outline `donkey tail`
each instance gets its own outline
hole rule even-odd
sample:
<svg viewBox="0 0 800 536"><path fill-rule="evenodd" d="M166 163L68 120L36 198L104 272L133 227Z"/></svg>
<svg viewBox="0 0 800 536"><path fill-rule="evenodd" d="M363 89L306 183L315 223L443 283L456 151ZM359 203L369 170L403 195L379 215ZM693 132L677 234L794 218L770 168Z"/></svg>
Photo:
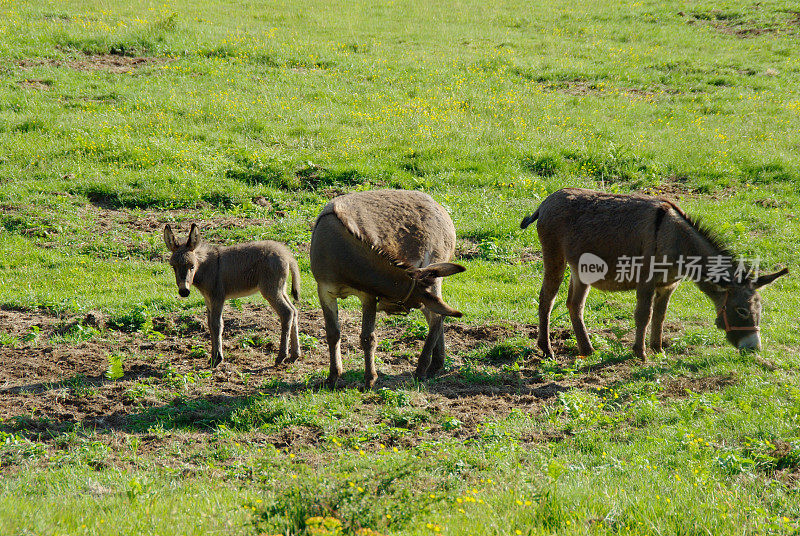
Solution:
<svg viewBox="0 0 800 536"><path fill-rule="evenodd" d="M292 277L291 292L292 297L295 302L299 302L300 298L300 276L298 264L296 259L292 258L290 264L290 269Z"/></svg>
<svg viewBox="0 0 800 536"><path fill-rule="evenodd" d="M525 229L539 217L539 210L537 209L533 214L526 217L522 220L520 225L521 229Z"/></svg>

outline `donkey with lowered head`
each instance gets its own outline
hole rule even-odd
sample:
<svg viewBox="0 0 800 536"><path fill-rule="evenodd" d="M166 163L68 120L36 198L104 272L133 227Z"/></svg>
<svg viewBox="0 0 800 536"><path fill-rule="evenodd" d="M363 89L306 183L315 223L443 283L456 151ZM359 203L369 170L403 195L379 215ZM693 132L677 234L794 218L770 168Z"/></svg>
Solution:
<svg viewBox="0 0 800 536"><path fill-rule="evenodd" d="M281 335L279 351L275 362L276 366L282 364L289 355L289 363L300 357L298 312L286 293L286 283L291 273L292 280L291 292L294 300L299 301L299 273L297 261L285 245L274 241L249 242L230 246L212 246L201 241L197 225L192 223L188 239L178 242L169 224L164 228L164 241L172 253L169 261L174 271L179 295L184 298L189 296L192 284L198 289L205 300L208 323L212 341L211 367L216 367L223 359L222 333L223 329L222 311L225 299L249 296L259 291L280 317L281 324Z"/></svg>
<svg viewBox="0 0 800 536"><path fill-rule="evenodd" d="M376 342L374 331L376 312L383 311L388 314L405 313L420 307L428 323L429 329L414 376L421 380L431 377L443 366L445 356L443 316L461 317L461 313L441 300L441 278L466 270L462 266L448 262L453 256L456 238L454 225L447 212L428 195L415 191L391 190L375 190L352 193L335 198L325 206L316 220L310 246L311 270L317 282L330 354L330 371L327 384L334 387L342 372L337 298L355 295L360 299L362 306L361 346L365 355L365 387L372 388L377 378L374 357Z"/></svg>
<svg viewBox="0 0 800 536"><path fill-rule="evenodd" d="M546 356L552 356L549 334L550 313L567 264L571 272L567 301L567 305L581 355L590 355L593 351L583 320L583 308L590 286L607 291L636 290L634 355L645 359L645 333L651 321L650 348L655 352L662 351L662 327L670 296L682 279L690 279L711 299L717 310L716 327L725 330L727 340L740 350L758 350L761 346L759 328L762 306L758 289L789 273L786 268L774 273L754 278L746 266L736 261L728 250L705 228L668 200L651 196L612 194L567 187L547 197L533 214L523 219L520 225L523 229L535 221L543 253L544 272L539 301L539 323L538 346Z"/></svg>

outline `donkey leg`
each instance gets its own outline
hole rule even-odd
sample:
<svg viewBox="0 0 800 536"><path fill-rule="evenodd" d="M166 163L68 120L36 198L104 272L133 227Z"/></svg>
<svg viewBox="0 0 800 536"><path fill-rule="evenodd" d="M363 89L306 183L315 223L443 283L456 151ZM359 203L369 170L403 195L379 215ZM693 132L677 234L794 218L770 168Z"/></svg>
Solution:
<svg viewBox="0 0 800 536"><path fill-rule="evenodd" d="M377 373L375 365L375 352L377 344L376 337L374 332L377 308L377 300L375 296L365 294L360 297L362 305L362 324L360 340L361 346L364 352L365 366L365 389L371 389L374 385L377 379Z"/></svg>
<svg viewBox="0 0 800 536"><path fill-rule="evenodd" d="M582 356L590 356L593 352L593 348L589 338L583 318L583 312L586 298L588 294L590 287L581 281L577 276L577 270L570 278L567 305L577 342L579 354Z"/></svg>
<svg viewBox="0 0 800 536"><path fill-rule="evenodd" d="M279 317L281 324L280 344L278 354L275 362L275 366L281 365L287 358L289 347L290 332L295 321L296 312L285 292L277 289L271 289L277 292L264 295Z"/></svg>
<svg viewBox="0 0 800 536"><path fill-rule="evenodd" d="M329 376L325 383L331 388L335 387L343 369L342 364L340 348L341 331L338 316L338 306L336 297L332 292L333 289L328 288L323 284L318 284L318 293L325 323L326 337L329 348L330 358L330 369Z"/></svg>
<svg viewBox="0 0 800 536"><path fill-rule="evenodd" d="M428 321L429 329L414 375L417 380L422 381L433 376L437 370L432 365L432 357L434 349L438 344L443 331L443 316L431 312L430 320Z"/></svg>
<svg viewBox="0 0 800 536"><path fill-rule="evenodd" d="M427 374L428 378L432 377L443 368L446 356L445 351L444 330L442 321L441 327L432 351L432 359ZM430 331L434 316L439 316L423 307L422 311L426 318ZM437 281L432 293L441 298L441 279Z"/></svg>
<svg viewBox="0 0 800 536"><path fill-rule="evenodd" d="M635 356L645 360L645 335L651 319L655 289L651 286L641 285L637 287L637 302L635 312L635 327L636 331L633 352Z"/></svg>
<svg viewBox="0 0 800 536"><path fill-rule="evenodd" d="M432 356L432 363L428 373L428 378L432 377L444 368L444 364L446 356L445 348L444 331L442 324L437 341L433 349Z"/></svg>
<svg viewBox="0 0 800 536"><path fill-rule="evenodd" d="M553 353L549 337L549 330L550 316L559 287L563 280L565 267L565 260L561 257L548 258L549 256L545 254L545 261L543 281L539 297L539 328L537 344L544 354L545 357L553 357Z"/></svg>
<svg viewBox="0 0 800 536"><path fill-rule="evenodd" d="M445 356L444 331L443 317L440 315L431 311L426 308L421 308L428 324L429 330L415 375L421 379L434 377L444 366ZM423 363L423 355L428 356L426 371L420 370ZM430 357L426 351L427 346L430 346Z"/></svg>
<svg viewBox="0 0 800 536"><path fill-rule="evenodd" d="M677 287L677 285L666 287L660 287L656 289L653 307L653 313L650 337L650 348L656 353L662 353L662 332L665 315L671 295Z"/></svg>
<svg viewBox="0 0 800 536"><path fill-rule="evenodd" d="M290 357L289 362L294 362L300 358L302 354L299 338L299 309L292 304L287 295L285 296L293 311L293 320L291 328L291 340Z"/></svg>
<svg viewBox="0 0 800 536"><path fill-rule="evenodd" d="M224 360L222 340L222 336L224 325L222 315L224 300L218 301L206 301L207 316L212 345L211 358L211 368L214 368Z"/></svg>

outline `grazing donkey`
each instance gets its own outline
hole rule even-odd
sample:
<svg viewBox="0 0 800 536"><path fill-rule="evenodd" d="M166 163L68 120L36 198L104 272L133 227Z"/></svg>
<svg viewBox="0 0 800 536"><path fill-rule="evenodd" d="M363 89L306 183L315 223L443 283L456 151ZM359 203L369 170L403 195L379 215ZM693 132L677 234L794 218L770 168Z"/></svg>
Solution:
<svg viewBox="0 0 800 536"><path fill-rule="evenodd" d="M365 388L373 387L377 377L374 359L376 340L374 333L376 311L383 311L389 314L406 313L415 308L421 308L430 328L414 376L421 380L431 377L443 366L445 355L443 316L461 317L461 313L444 303L441 298L441 278L464 271L465 267L448 262L453 256L456 236L454 226L447 212L428 195L415 191L391 190L374 190L353 193L335 198L325 206L316 220L310 246L311 270L317 282L330 354L330 372L327 382L333 388L342 372L337 298L356 295L362 302L362 325L360 342L365 355Z"/></svg>
<svg viewBox="0 0 800 536"><path fill-rule="evenodd" d="M193 223L187 240L181 244L177 241L170 226L166 225L164 232L164 241L172 253L170 262L175 274L180 297L188 297L193 284L204 297L212 343L211 367L216 367L223 359L222 333L223 329L222 311L225 299L248 296L260 291L279 316L281 323L281 342L275 365L281 365L290 353L289 363L300 357L298 312L286 293L286 283L291 272L292 280L291 294L295 301L299 301L299 272L297 262L285 245L272 241L249 242L226 247L209 245L201 241L197 225Z"/></svg>
<svg viewBox="0 0 800 536"><path fill-rule="evenodd" d="M735 261L729 251L706 229L670 201L650 196L611 194L582 189L566 188L547 197L533 214L523 219L520 226L524 229L535 220L543 254L544 272L539 301L539 323L538 346L548 357L553 355L549 339L550 313L567 264L571 272L567 305L581 355L590 355L593 351L583 320L583 308L590 286L607 291L637 290L637 303L635 313L636 334L633 349L635 356L645 359L645 332L652 318L650 348L655 352L662 351L662 326L670 297L681 280L690 279L711 299L717 310L716 327L725 330L727 340L740 350L760 350L759 325L762 307L758 289L789 273L787 269L753 279L748 267Z"/></svg>

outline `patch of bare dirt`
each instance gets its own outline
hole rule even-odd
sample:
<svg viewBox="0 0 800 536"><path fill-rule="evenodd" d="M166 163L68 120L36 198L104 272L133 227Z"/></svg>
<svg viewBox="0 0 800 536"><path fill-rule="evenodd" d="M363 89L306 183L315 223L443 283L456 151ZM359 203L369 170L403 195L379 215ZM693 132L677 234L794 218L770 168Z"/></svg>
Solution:
<svg viewBox="0 0 800 536"><path fill-rule="evenodd" d="M757 37L763 35L775 35L792 33L796 32L796 26L800 25L800 12L787 11L791 18L784 21L773 20L768 22L753 20L743 15L727 13L720 10L712 10L708 12L691 12L687 13L680 11L678 15L685 18L688 25L707 25L721 33L743 39ZM760 4L756 4L757 9Z"/></svg>
<svg viewBox="0 0 800 536"><path fill-rule="evenodd" d="M29 58L25 59L19 60L15 64L22 69L26 69L43 66L58 66L62 63L58 60L46 58Z"/></svg>
<svg viewBox="0 0 800 536"><path fill-rule="evenodd" d="M681 377L672 379L666 382L664 389L664 395L668 397L685 397L692 393L697 393L718 391L729 385L735 384L738 380L735 374L729 373L727 374L702 377Z"/></svg>
<svg viewBox="0 0 800 536"><path fill-rule="evenodd" d="M755 203L760 206L766 208L783 208L788 206L791 204L785 200L781 200L771 197L767 197L756 200Z"/></svg>
<svg viewBox="0 0 800 536"><path fill-rule="evenodd" d="M125 228L140 236L140 240L119 236L118 240L131 251L151 251L144 237L150 235L162 236L165 225L170 224L178 235L182 236L188 234L190 223L196 223L202 232L219 229L242 229L257 226L268 227L274 224L275 219L269 218L239 217L219 215L208 218L194 218L184 223L175 223L176 219L184 219L186 215L195 213L189 210L130 211L111 208L104 208L90 204L77 209L86 216L86 221L92 221L97 233L108 236L119 235L120 228ZM158 254L151 255L151 260L163 259L167 252L163 250Z"/></svg>
<svg viewBox="0 0 800 536"><path fill-rule="evenodd" d="M644 193L651 195L665 198L671 201L676 202L685 197L695 197L698 193L693 189L680 181L669 178L666 181L652 188L647 189Z"/></svg>
<svg viewBox="0 0 800 536"><path fill-rule="evenodd" d="M65 66L76 70L87 71L102 71L120 74L127 73L146 66L163 63L169 60L161 57L129 56L104 53L106 54L83 54L67 60L32 58L16 61L17 66L26 69L41 66L53 66L58 67Z"/></svg>
<svg viewBox="0 0 800 536"><path fill-rule="evenodd" d="M646 88L624 87L615 87L602 82L590 81L578 78L579 79L540 82L540 86L547 91L553 91L569 95L578 96L585 96L589 95L600 96L626 96L632 99L639 100L652 100L681 93L678 90L664 85L656 85Z"/></svg>
<svg viewBox="0 0 800 536"><path fill-rule="evenodd" d="M300 361L280 369L273 366L281 327L275 313L264 303L225 308L225 361L209 374L209 343L204 314L174 314L153 319L153 324L164 336L105 330L106 318L96 311L81 317L63 318L40 311L0 309L0 327L14 342L0 346L0 430L11 430L45 441L76 428L98 431L109 442L119 441L120 435L135 434L142 440L141 451L159 448L164 438L146 431L159 425L166 414L192 428L177 428L174 433L194 443L206 425L224 421L247 398L261 393L290 397L321 388L322 379L327 375L328 355L322 318L318 309L302 309L300 328L306 347ZM486 364L481 374L471 373L464 360L479 347L487 348L513 337L529 338L534 346L536 326L515 322L473 324L447 322L445 330L449 361L444 372L427 383L410 408L458 420L462 425L446 431L437 419L429 423L426 438L453 437L465 440L477 436L481 423L507 417L512 411L537 412L560 393L572 388L595 389L627 380L638 363L632 360L606 361L565 379L553 380L542 376L537 356L528 357L518 370ZM413 382L412 373L424 340L416 330L408 330L408 323L379 321L376 332L379 341L391 340L391 346L380 346L376 356L380 375L377 388L401 388ZM346 375L341 380L342 387L361 388L363 378L352 371L364 369L359 340L360 313L346 309L341 311L342 347ZM276 446L314 445L323 439L315 427L291 426L260 438ZM667 384L667 396L687 396L690 391L716 390L737 380L733 376L717 378L677 378ZM558 364L572 368L576 358L564 345L572 332L558 329L551 336ZM77 326L97 326L100 334L81 342L62 338ZM115 381L106 377L110 355L123 355L123 376ZM377 391L375 399L364 398L368 414L379 414L383 403ZM407 434L397 444L413 444L421 440L419 435Z"/></svg>
<svg viewBox="0 0 800 536"><path fill-rule="evenodd" d="M687 178L682 176L673 175L664 178L662 183L651 188L646 189L643 193L650 195L663 197L671 201L676 202L685 197L696 198L703 196L709 198L717 200L731 197L737 193L737 189L733 187L718 188L710 193L706 191L690 185Z"/></svg>
<svg viewBox="0 0 800 536"><path fill-rule="evenodd" d="M143 57L135 57L107 54L98 54L96 55L88 55L84 58L74 60L67 63L68 66L76 70L93 71L105 71L115 73L127 73L151 63L158 62L160 59Z"/></svg>
<svg viewBox="0 0 800 536"><path fill-rule="evenodd" d="M33 90L48 90L52 87L52 82L48 80L38 79L25 79L18 82L18 85L23 88Z"/></svg>
<svg viewBox="0 0 800 536"><path fill-rule="evenodd" d="M161 233L166 224L170 224L176 231L181 230L188 232L190 223L183 224L175 223L175 218L182 218L186 215L195 213L190 210L166 210L139 212L132 212L124 210L110 209L90 206L83 209L87 215L92 214L101 232L112 230L121 226L143 233ZM212 218L202 219L192 219L191 223L196 223L202 230L244 228L255 226L271 226L275 220L265 218L239 217L216 215Z"/></svg>

